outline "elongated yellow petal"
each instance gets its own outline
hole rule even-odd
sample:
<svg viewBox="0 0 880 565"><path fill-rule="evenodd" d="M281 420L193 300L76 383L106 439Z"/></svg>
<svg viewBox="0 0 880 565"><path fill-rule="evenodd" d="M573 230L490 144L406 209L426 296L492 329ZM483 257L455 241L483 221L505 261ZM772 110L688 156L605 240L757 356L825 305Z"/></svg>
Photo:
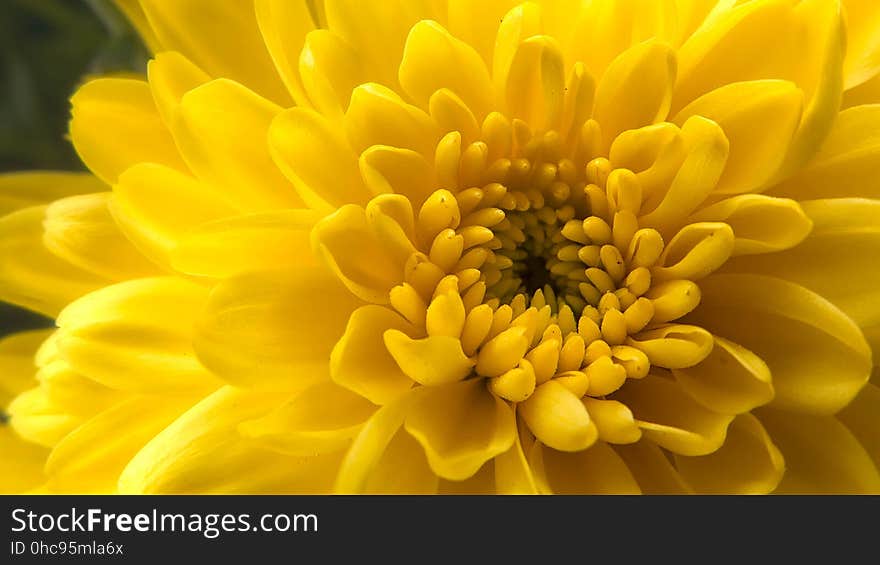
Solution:
<svg viewBox="0 0 880 565"><path fill-rule="evenodd" d="M261 211L274 208L299 207L301 202L293 187L276 167L264 142L255 143L251 140L265 140L272 120L282 109L242 85L226 79L216 79L187 92L182 98L174 117L171 130L182 156L200 179L221 188L225 197L249 211Z"/></svg>
<svg viewBox="0 0 880 565"><path fill-rule="evenodd" d="M757 418L750 414L742 414L731 423L723 446L712 454L695 457L675 456L676 468L685 480L699 493L728 494L768 494L774 490L785 473L785 463L781 454Z"/></svg>
<svg viewBox="0 0 880 565"><path fill-rule="evenodd" d="M171 262L175 269L183 273L222 278L249 271L270 269L288 263L306 267L316 266L316 260L311 251L309 231L319 217L309 209L249 214L205 223L188 232L179 242L171 253Z"/></svg>
<svg viewBox="0 0 880 565"><path fill-rule="evenodd" d="M272 123L268 135L269 149L278 166L290 180L304 202L313 209L327 211L346 203L365 203L369 196L358 171L357 157L339 131L332 127L326 118L315 112L304 108L293 108L280 113Z"/></svg>
<svg viewBox="0 0 880 565"><path fill-rule="evenodd" d="M645 437L662 447L675 453L691 456L712 453L724 444L727 428L735 416L722 414L706 409L685 393L681 386L671 380L656 376L650 375L641 380L630 380L625 387L616 393L615 398L629 407Z"/></svg>
<svg viewBox="0 0 880 565"><path fill-rule="evenodd" d="M324 381L310 387L264 417L241 424L239 430L245 437L255 440L262 446L288 454L305 456L333 452L348 446L353 437L359 432L363 424L378 408L362 397L343 388L330 381Z"/></svg>
<svg viewBox="0 0 880 565"><path fill-rule="evenodd" d="M536 442L531 451L529 458L539 490L542 494L640 494L641 490L621 457L606 443L598 442L590 448L572 453L560 452Z"/></svg>
<svg viewBox="0 0 880 565"><path fill-rule="evenodd" d="M398 330L387 330L384 335L384 344L403 372L413 380L423 385L430 386L441 385L462 380L470 374L474 363L462 352L460 339L441 335L432 336L421 339L413 339Z"/></svg>
<svg viewBox="0 0 880 565"><path fill-rule="evenodd" d="M149 441L197 401L198 397L160 397L138 396L121 403L92 418L62 440L53 450L46 464L49 489L55 492L78 493L86 492L111 494L116 492L119 475L134 455Z"/></svg>
<svg viewBox="0 0 880 565"><path fill-rule="evenodd" d="M278 74L297 105L309 105L309 100L304 91L298 70L299 55L302 50L306 35L316 27L307 2L288 2L284 0L255 0L254 5L256 19L262 39Z"/></svg>
<svg viewBox="0 0 880 565"><path fill-rule="evenodd" d="M497 456L494 460L495 482L495 489L498 494L538 494L532 470L529 464L521 439L521 435L518 431L515 437L514 443L509 450Z"/></svg>
<svg viewBox="0 0 880 565"><path fill-rule="evenodd" d="M857 397L840 412L836 416L858 440L865 450L872 458L876 467L880 470L880 426L877 425L878 413L880 413L880 387L870 383L862 389Z"/></svg>
<svg viewBox="0 0 880 565"><path fill-rule="evenodd" d="M193 351L193 326L207 300L207 290L183 279L171 277L158 277L129 281L109 286L89 294L72 303L61 312L56 322L60 329L57 342L61 354L74 370L112 388L140 392L162 392L202 390L219 386L219 381L198 362Z"/></svg>
<svg viewBox="0 0 880 565"><path fill-rule="evenodd" d="M880 473L865 449L840 421L830 416L814 416L761 408L756 414L785 459L786 471L776 493L807 494L821 492L873 494L880 494Z"/></svg>
<svg viewBox="0 0 880 565"><path fill-rule="evenodd" d="M368 305L357 309L351 314L345 332L333 349L330 359L331 376L335 382L360 394L377 404L386 404L412 388L413 382L400 368L385 346L384 335L388 330L395 330L414 333L414 328L396 313L387 308L374 305Z"/></svg>
<svg viewBox="0 0 880 565"><path fill-rule="evenodd" d="M107 283L103 278L70 264L49 251L43 243L43 224L46 206L36 206L17 211L0 218L0 296L4 300L53 317L69 302Z"/></svg>
<svg viewBox="0 0 880 565"><path fill-rule="evenodd" d="M56 201L47 207L43 223L44 231L43 242L51 252L74 265L102 277L117 281L161 274L159 269L142 255L122 233L110 213L109 204L111 193L104 192L93 194L68 197Z"/></svg>
<svg viewBox="0 0 880 565"><path fill-rule="evenodd" d="M532 433L543 443L557 450L566 451L578 451L586 449L596 441L598 433L595 423L591 419L589 413L578 397L563 385L552 380L539 386L529 398L518 406L519 414L527 424Z"/></svg>
<svg viewBox="0 0 880 565"><path fill-rule="evenodd" d="M776 394L773 405L781 408L820 414L830 414L845 406L869 379L871 368L871 351L857 325L834 305L818 295L794 283L762 275L738 274L734 275L715 275L701 282L703 297L701 305L691 316L695 322L709 328L718 335L738 343L759 355L770 369Z"/></svg>
<svg viewBox="0 0 880 565"><path fill-rule="evenodd" d="M0 491L4 494L20 494L40 485L44 482L43 467L50 450L39 445L25 441L8 425L1 425L0 430L0 450L4 455L0 460Z"/></svg>
<svg viewBox="0 0 880 565"><path fill-rule="evenodd" d="M770 370L761 358L744 347L715 335L713 349L705 359L692 367L673 370L673 374L678 382L689 395L709 409L720 412L739 414L770 402L774 396Z"/></svg>
<svg viewBox="0 0 880 565"><path fill-rule="evenodd" d="M321 268L255 272L230 278L215 286L199 320L194 339L194 346L200 360L208 367L229 382L258 389L294 392L328 376L330 352L338 339L342 336L349 316L360 303L331 274Z"/></svg>
<svg viewBox="0 0 880 565"><path fill-rule="evenodd" d="M644 439L634 444L614 446L615 451L623 460L644 494L692 494L693 490L684 480L660 447L649 440Z"/></svg>
<svg viewBox="0 0 880 565"><path fill-rule="evenodd" d="M32 330L8 335L0 339L0 372L3 376L0 382L0 407L6 406L14 396L34 386L35 382L36 365L34 357L39 346L52 334L52 330Z"/></svg>
<svg viewBox="0 0 880 565"><path fill-rule="evenodd" d="M249 85L261 94L279 103L287 103L290 99L272 63L257 24L256 15L252 1L219 6L209 0L197 0L183 4L171 4L157 0L142 0L141 5L148 21L157 38L165 49L181 52L212 76L229 78ZM209 19L204 18L206 13L212 14Z"/></svg>
<svg viewBox="0 0 880 565"><path fill-rule="evenodd" d="M415 437L424 448L431 468L441 477L452 480L462 480L471 476L487 461L509 449L514 442L516 427L513 411L506 403L490 394L480 379L471 380L435 387L426 388L415 398L406 418L405 426L407 431Z"/></svg>
<svg viewBox="0 0 880 565"><path fill-rule="evenodd" d="M170 51L157 54L148 64L147 70L150 88L158 111L167 127L171 126L178 107L184 95L191 90L210 81L211 77L191 61L178 52Z"/></svg>
<svg viewBox="0 0 880 565"><path fill-rule="evenodd" d="M406 103L398 94L384 86L372 82L357 87L351 93L351 99L345 116L344 127L353 149L357 154L374 145L384 145L413 150L429 158L433 156L439 134L436 125L425 111Z"/></svg>
<svg viewBox="0 0 880 565"><path fill-rule="evenodd" d="M880 11L877 4L868 0L843 0L842 4L845 8L847 24L847 55L844 65L845 88L849 89L865 82L880 73L880 42L875 31L880 24Z"/></svg>
<svg viewBox="0 0 880 565"><path fill-rule="evenodd" d="M86 173L75 173L44 171L26 171L0 174L0 215L5 215L16 210L42 204L47 204L58 199L79 194L89 194L107 190L107 185L93 175Z"/></svg>
<svg viewBox="0 0 880 565"><path fill-rule="evenodd" d="M185 172L186 166L179 156L175 143L159 114L147 83L139 80L106 78L90 81L78 90L71 100L73 106L70 133L73 144L80 156L89 168L105 182L113 183L124 170L139 162L152 162L169 166Z"/></svg>
<svg viewBox="0 0 880 565"><path fill-rule="evenodd" d="M411 435L401 428L397 432L388 444L381 456L372 469L363 491L367 494L401 494L405 495L424 494L436 494L439 484L439 479L429 465L423 448Z"/></svg>

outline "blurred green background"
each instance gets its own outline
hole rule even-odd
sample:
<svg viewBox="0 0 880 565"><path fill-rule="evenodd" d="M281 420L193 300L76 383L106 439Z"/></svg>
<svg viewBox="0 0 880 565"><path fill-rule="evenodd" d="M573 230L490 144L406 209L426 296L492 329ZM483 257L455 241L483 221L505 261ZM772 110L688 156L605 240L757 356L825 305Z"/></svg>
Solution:
<svg viewBox="0 0 880 565"><path fill-rule="evenodd" d="M0 0L0 172L40 169L57 170L83 170L82 166L66 136L70 96L86 75L119 72L144 72L148 55L140 40L110 0ZM0 335L24 329L51 325L51 320L0 302Z"/></svg>

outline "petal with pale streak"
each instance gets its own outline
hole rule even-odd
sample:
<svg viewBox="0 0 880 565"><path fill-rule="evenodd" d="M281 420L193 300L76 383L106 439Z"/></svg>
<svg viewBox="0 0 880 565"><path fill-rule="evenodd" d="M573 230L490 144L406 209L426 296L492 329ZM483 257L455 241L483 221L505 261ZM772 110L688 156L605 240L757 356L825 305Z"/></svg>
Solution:
<svg viewBox="0 0 880 565"><path fill-rule="evenodd" d="M405 429L422 444L431 467L438 476L451 480L463 480L473 475L487 461L508 450L515 440L516 426L513 410L506 403L490 394L480 378L436 387L425 387L415 398L406 418Z"/></svg>
<svg viewBox="0 0 880 565"><path fill-rule="evenodd" d="M26 171L0 174L0 216L5 215L13 211L24 208L49 203L58 199L79 194L88 194L107 190L107 185L92 174L86 173L43 171Z"/></svg>
<svg viewBox="0 0 880 565"><path fill-rule="evenodd" d="M359 303L339 282L334 276L322 268L287 270L246 273L227 279L215 286L197 324L194 346L200 360L222 378L236 385L266 390L295 392L328 376L330 353L335 343L343 334L347 320Z"/></svg>
<svg viewBox="0 0 880 565"><path fill-rule="evenodd" d="M544 494L640 494L641 490L625 462L609 444L598 442L587 449L571 453L557 451L536 442L532 448L529 459L539 491Z"/></svg>
<svg viewBox="0 0 880 565"><path fill-rule="evenodd" d="M190 0L184 3L170 3L159 0L141 0L141 5L149 23L159 41L165 49L180 52L214 77L230 78L248 86L277 103L287 104L290 99L269 56L258 26L253 2L238 2L218 4L212 0Z"/></svg>
<svg viewBox="0 0 880 565"><path fill-rule="evenodd" d="M352 147L357 155L372 145L384 145L414 150L427 158L432 158L440 135L436 125L425 111L407 103L393 90L376 83L368 83L356 87L350 94L350 103L345 114L344 128Z"/></svg>
<svg viewBox="0 0 880 565"><path fill-rule="evenodd" d="M329 381L323 381L308 388L267 415L240 425L239 430L244 437L254 440L261 446L289 454L303 456L330 453L346 447L359 432L363 424L378 408L362 397Z"/></svg>
<svg viewBox="0 0 880 565"><path fill-rule="evenodd" d="M107 280L70 264L49 251L43 243L43 228L46 206L36 206L16 211L0 218L0 299L54 317L67 304L79 297L106 284Z"/></svg>
<svg viewBox="0 0 880 565"><path fill-rule="evenodd" d="M270 156L266 141L272 119L281 112L281 108L245 87L228 79L215 79L188 92L183 96L173 118L171 129L182 156L200 179L221 189L224 197L248 211L263 211L268 209L298 207L302 204L294 188L278 169Z"/></svg>
<svg viewBox="0 0 880 565"><path fill-rule="evenodd" d="M55 201L47 207L43 223L44 229L43 242L50 251L73 265L111 280L118 281L161 274L157 266L144 257L120 230L109 210L110 191L93 194L73 196Z"/></svg>
<svg viewBox="0 0 880 565"><path fill-rule="evenodd" d="M365 203L371 195L363 184L358 170L357 157L344 137L327 118L310 109L293 108L280 113L273 121L269 130L269 148L275 162L293 184L303 201L311 208L326 212L346 203Z"/></svg>
<svg viewBox="0 0 880 565"><path fill-rule="evenodd" d="M312 210L294 209L251 214L212 221L198 226L183 236L171 253L171 263L176 270L185 274L224 278L248 271L271 269L287 263L307 267L316 267L316 261L311 251L309 231L319 217Z"/></svg>
<svg viewBox="0 0 880 565"><path fill-rule="evenodd" d="M89 169L107 183L113 183L124 170L139 162L152 162L162 164L183 171L187 169L178 152L174 140L161 119L148 84L144 81L129 79L103 78L88 82L77 91L71 99L72 117L70 124L70 137L77 152Z"/></svg>
<svg viewBox="0 0 880 565"><path fill-rule="evenodd" d="M348 107L352 91L358 85L366 82L360 56L345 40L328 30L321 29L310 32L306 37L305 44L299 57L299 76L311 104L324 115L340 119Z"/></svg>
<svg viewBox="0 0 880 565"><path fill-rule="evenodd" d="M717 122L731 144L726 167L715 190L722 195L761 191L781 166L801 119L803 103L803 94L794 83L780 80L758 80L725 85L707 93L685 107L676 115L673 121L681 126L690 116L699 115Z"/></svg>
<svg viewBox="0 0 880 565"><path fill-rule="evenodd" d="M785 462L781 454L757 417L747 413L739 415L730 425L724 445L712 454L696 457L675 456L675 460L679 473L699 494L767 494L773 491L779 483L785 471Z"/></svg>
<svg viewBox="0 0 880 565"><path fill-rule="evenodd" d="M772 405L779 408L818 414L830 414L839 410L851 400L868 380L871 370L871 351L860 329L846 314L822 297L799 285L773 277L749 274L717 274L701 282L702 296L701 304L687 319L741 345L757 354L770 368L776 395Z"/></svg>
<svg viewBox="0 0 880 565"><path fill-rule="evenodd" d="M82 493L82 492L115 494L119 475L135 454L154 437L197 401L199 397L175 397L136 396L97 415L68 435L54 449L46 464L49 489L55 492Z"/></svg>
<svg viewBox="0 0 880 565"><path fill-rule="evenodd" d="M723 445L728 426L735 416L718 413L705 408L688 395L681 386L672 380L653 375L640 380L629 379L627 384L615 394L615 399L625 404L632 412L645 438L672 452L687 456L704 455L713 452Z"/></svg>
<svg viewBox="0 0 880 565"><path fill-rule="evenodd" d="M17 435L30 442L46 447L53 447L68 434L79 426L83 422L82 417L67 413L60 409L51 402L43 388L37 387L26 391L18 395L9 405L6 411L9 417L9 425ZM7 427L3 425L0 429Z"/></svg>
<svg viewBox="0 0 880 565"><path fill-rule="evenodd" d="M363 152L359 159L360 171L365 184L373 194L393 193L401 194L408 198L414 208L418 209L425 200L436 188L438 184L433 163L420 154L412 150L386 146L372 146Z"/></svg>
<svg viewBox="0 0 880 565"><path fill-rule="evenodd" d="M495 485L497 494L537 494L537 486L521 440L521 433L517 432L513 445L507 451L496 456L494 460Z"/></svg>
<svg viewBox="0 0 880 565"><path fill-rule="evenodd" d="M564 107L565 83L563 55L556 40L548 36L533 36L520 43L515 53L508 71L505 88L506 94L507 117L511 119L520 118L536 129L558 129Z"/></svg>
<svg viewBox="0 0 880 565"><path fill-rule="evenodd" d="M756 414L785 459L786 471L781 482L775 492L783 494L802 494L823 493L846 494L880 494L880 475L870 456L852 433L838 420L831 416L815 416L762 408Z"/></svg>
<svg viewBox="0 0 880 565"><path fill-rule="evenodd" d="M217 387L221 383L198 362L192 347L193 327L207 300L207 289L180 278L158 277L128 281L105 287L73 302L62 311L56 322L59 327L57 343L61 355L74 370L112 388L137 392L175 392L198 391Z"/></svg>
<svg viewBox="0 0 880 565"><path fill-rule="evenodd" d="M843 0L847 23L847 55L844 65L845 88L849 89L859 85L876 76L880 73L880 36L876 31L880 26L880 5L872 0Z"/></svg>

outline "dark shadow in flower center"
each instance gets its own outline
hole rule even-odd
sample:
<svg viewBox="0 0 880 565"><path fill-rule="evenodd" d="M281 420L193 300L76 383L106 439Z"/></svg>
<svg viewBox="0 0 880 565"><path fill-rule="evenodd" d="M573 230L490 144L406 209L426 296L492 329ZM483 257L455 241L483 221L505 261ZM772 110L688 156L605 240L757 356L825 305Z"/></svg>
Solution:
<svg viewBox="0 0 880 565"><path fill-rule="evenodd" d="M544 288L545 285L549 285L555 292L559 290L555 288L553 278L549 270L546 265L546 258L541 256L534 255L530 255L522 261L523 270L521 274L524 286L530 296L536 291Z"/></svg>

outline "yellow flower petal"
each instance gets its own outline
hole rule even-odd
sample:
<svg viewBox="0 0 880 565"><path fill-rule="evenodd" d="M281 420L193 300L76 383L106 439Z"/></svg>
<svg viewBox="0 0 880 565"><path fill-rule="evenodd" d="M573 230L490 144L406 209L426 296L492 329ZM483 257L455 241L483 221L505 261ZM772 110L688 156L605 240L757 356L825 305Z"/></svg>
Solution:
<svg viewBox="0 0 880 565"><path fill-rule="evenodd" d="M169 493L173 494L252 493L274 494L297 493L326 493L331 486L334 469L338 466L342 453L313 457L296 457L261 449L248 442L243 442L235 429L240 423L271 411L283 401L284 397L273 393L253 393L225 386L197 404L149 442L126 466L119 479L119 492L125 494Z"/></svg>
<svg viewBox="0 0 880 565"><path fill-rule="evenodd" d="M719 124L730 143L730 151L726 167L716 188L717 193L731 194L759 191L768 182L781 166L794 134L800 122L803 104L803 94L794 83L778 80L757 80L730 84L707 93L686 106L673 118L675 123L682 124L691 116L698 115L711 119Z"/></svg>
<svg viewBox="0 0 880 565"><path fill-rule="evenodd" d="M107 190L107 185L91 174L84 173L41 171L31 171L27 172L16 172L0 174L0 216L5 215L13 211L24 208L49 203L58 199L79 194L88 194Z"/></svg>
<svg viewBox="0 0 880 565"><path fill-rule="evenodd" d="M694 224L690 224L681 229L666 246L660 258L659 266L652 270L652 278L658 282L672 279L682 279L697 280L708 275L723 265L732 254L735 244L735 234L728 224L717 222L702 222Z"/></svg>
<svg viewBox="0 0 880 565"><path fill-rule="evenodd" d="M159 277L125 282L105 287L71 303L61 312L56 322L60 329L56 342L61 354L74 370L112 388L140 392L175 392L201 390L218 386L220 382L202 366L195 357L192 344L193 326L207 300L207 289L179 278Z"/></svg>
<svg viewBox="0 0 880 565"><path fill-rule="evenodd" d="M372 145L384 145L413 150L428 158L432 157L439 137L439 132L436 125L425 111L406 103L401 97L389 88L373 83L359 85L350 94L351 99L344 120L344 127L352 147L358 155Z"/></svg>
<svg viewBox="0 0 880 565"><path fill-rule="evenodd" d="M798 199L848 197L858 197L875 198L880 197L880 178L876 173L876 164L880 154L880 104L870 104L846 109L839 113L832 129L824 140L819 150L806 166L778 186L771 189L773 195Z"/></svg>
<svg viewBox="0 0 880 565"><path fill-rule="evenodd" d="M366 301L383 304L388 302L390 289L403 281L404 266L399 257L394 257L369 224L367 215L361 207L348 205L339 209L319 222L312 232L312 239L315 249L326 259L333 270L351 292Z"/></svg>
<svg viewBox="0 0 880 565"><path fill-rule="evenodd" d="M111 193L104 192L93 194L74 196L57 200L48 206L43 224L44 230L43 242L52 253L74 265L104 278L117 281L160 274L159 269L142 255L122 233L110 213L109 204Z"/></svg>
<svg viewBox="0 0 880 565"><path fill-rule="evenodd" d="M306 35L316 27L307 2L289 2L285 0L256 0L254 4L256 19L263 41L278 74L297 105L308 105L309 100L304 91L299 74L299 58Z"/></svg>
<svg viewBox="0 0 880 565"><path fill-rule="evenodd" d="M521 435L518 431L513 444L507 451L496 456L494 460L494 481L496 494L537 494L537 487L521 439Z"/></svg>
<svg viewBox="0 0 880 565"><path fill-rule="evenodd" d="M438 488L439 479L429 466L424 450L418 442L401 428L397 432L388 444L381 457L373 467L365 485L364 494L400 494L404 495L435 494Z"/></svg>
<svg viewBox="0 0 880 565"><path fill-rule="evenodd" d="M5 407L14 396L34 386L36 369L34 355L40 345L52 334L52 330L31 330L8 335L0 339L0 375L4 375L0 381L0 408Z"/></svg>
<svg viewBox="0 0 880 565"><path fill-rule="evenodd" d="M372 146L363 152L359 159L359 168L365 184L374 194L391 193L400 194L406 197L415 207L419 207L438 185L433 164L419 153L411 150L385 146Z"/></svg>
<svg viewBox="0 0 880 565"><path fill-rule="evenodd" d="M837 419L841 421L856 438L874 461L875 466L880 470L880 425L878 425L878 415L880 415L880 386L868 383L855 399L836 415Z"/></svg>
<svg viewBox="0 0 880 565"><path fill-rule="evenodd" d="M552 380L538 386L528 399L518 405L518 412L537 439L556 450L567 451L580 451L594 444L598 436L597 427L590 417L589 413L578 397L563 385Z"/></svg>
<svg viewBox="0 0 880 565"><path fill-rule="evenodd" d="M121 230L142 253L162 265L168 265L170 261L168 254L187 231L205 222L237 214L236 208L229 203L213 188L175 170L159 165L144 163L134 166L123 173L113 188L113 196L110 202L111 211ZM167 202L174 202L175 206L168 206Z"/></svg>
<svg viewBox="0 0 880 565"><path fill-rule="evenodd" d="M469 375L474 364L462 351L460 339L447 336L432 336L421 339L413 339L398 330L391 329L384 332L384 345L403 372L413 380L423 385L430 386L442 385L459 381Z"/></svg>
<svg viewBox="0 0 880 565"><path fill-rule="evenodd" d="M174 116L183 97L189 91L210 81L211 77L191 61L178 52L171 51L156 54L153 59L148 62L147 70L150 88L158 111L164 123L169 127L173 124Z"/></svg>
<svg viewBox="0 0 880 565"><path fill-rule="evenodd" d="M631 412L627 406L615 400L605 400L586 397L583 402L596 426L600 440L608 443L619 444L627 444L637 442L641 437L641 432L634 420Z"/></svg>
<svg viewBox="0 0 880 565"><path fill-rule="evenodd" d="M92 379L86 377L72 369L66 361L59 359L41 366L36 375L40 385L41 396L45 399L46 404L59 414L65 414L86 420L109 408L127 396L124 392L109 388Z"/></svg>
<svg viewBox="0 0 880 565"><path fill-rule="evenodd" d="M0 218L0 297L6 301L54 317L69 302L109 282L67 262L50 252L43 243L43 224L46 206L36 206L17 211Z"/></svg>
<svg viewBox="0 0 880 565"><path fill-rule="evenodd" d="M402 427L413 395L405 395L377 410L364 425L343 458L335 478L334 493L362 493L370 479L370 474L382 457L395 436L405 432Z"/></svg>
<svg viewBox="0 0 880 565"><path fill-rule="evenodd" d="M736 196L722 200L695 213L688 220L699 222L724 222L732 228L734 235L734 245L732 255L768 253L792 248L800 244L809 235L813 223L798 203L794 200L749 194Z"/></svg>
<svg viewBox="0 0 880 565"><path fill-rule="evenodd" d="M462 480L471 476L487 461L508 450L515 440L516 428L513 412L506 402L496 398L488 392L480 378L436 387L426 387L416 396L406 418L405 429L416 438L425 450L430 466L438 476L451 480Z"/></svg>
<svg viewBox="0 0 880 565"><path fill-rule="evenodd" d="M849 89L865 82L880 73L880 40L875 33L880 23L880 6L870 0L843 0L847 23L847 55L844 65L845 88Z"/></svg>
<svg viewBox="0 0 880 565"><path fill-rule="evenodd" d="M785 473L785 463L782 456L757 418L750 414L741 414L731 423L723 446L712 454L696 457L675 456L676 467L683 477L698 493L715 494L768 494L774 490Z"/></svg>
<svg viewBox="0 0 880 565"><path fill-rule="evenodd" d="M18 395L8 407L7 411L10 417L10 427L20 436L28 441L42 446L51 448L82 423L82 418L59 410L48 398L45 390L41 388L33 388Z"/></svg>
<svg viewBox="0 0 880 565"><path fill-rule="evenodd" d="M327 380L310 387L264 417L241 424L238 428L244 437L255 440L262 446L288 454L304 456L335 452L347 446L360 430L364 423L378 408L362 397Z"/></svg>
<svg viewBox="0 0 880 565"><path fill-rule="evenodd" d="M179 51L213 76L229 78L251 86L259 93L279 103L287 103L290 99L276 72L261 36L252 2L236 3L220 6L209 0L197 0L182 4L171 4L157 0L142 0L141 5L151 27L162 46L168 50ZM233 43L228 38L236 38Z"/></svg>
<svg viewBox="0 0 880 565"><path fill-rule="evenodd" d="M23 440L10 426L0 424L0 452L4 453L0 461L0 493L7 494L17 494L25 492L39 485L44 482L43 467L49 452L46 448Z"/></svg>
<svg viewBox="0 0 880 565"><path fill-rule="evenodd" d="M190 407L195 402L195 398L137 396L121 403L94 417L65 437L53 450L46 464L49 489L55 492L76 493L115 493L120 473L136 453L149 441Z"/></svg>
<svg viewBox="0 0 880 565"><path fill-rule="evenodd" d="M621 131L642 127L665 119L670 107L676 71L676 57L671 48L663 43L652 40L634 46L623 52L612 61L599 80L596 91L593 116L601 126L605 148L610 146L612 141Z"/></svg>
<svg viewBox="0 0 880 565"><path fill-rule="evenodd" d="M572 453L560 452L536 442L531 451L529 459L540 493L548 494L640 494L641 490L621 457L606 443L598 442L590 448Z"/></svg>
<svg viewBox="0 0 880 565"><path fill-rule="evenodd" d="M225 197L248 211L262 211L276 208L299 207L301 202L292 186L273 163L267 144L253 140L265 140L273 119L282 109L242 85L226 79L216 79L187 92L182 98L175 114L171 129L181 154L196 175L203 181L221 188Z"/></svg>
<svg viewBox="0 0 880 565"><path fill-rule="evenodd" d="M91 81L82 86L71 99L72 115L70 126L70 135L77 152L89 169L107 183L113 183L124 170L139 162L151 162L166 165L182 171L187 170L177 151L174 140L169 133L158 112L148 84L140 80L105 78Z"/></svg>
<svg viewBox="0 0 880 565"><path fill-rule="evenodd" d="M645 353L652 364L661 367L673 369L692 367L705 359L713 349L713 338L707 331L697 326L681 324L667 324L657 328L643 331L633 337L627 338L627 344Z"/></svg>
<svg viewBox="0 0 880 565"><path fill-rule="evenodd" d="M640 380L629 380L625 386L615 394L615 398L626 405L632 412L645 438L672 452L688 456L703 455L713 452L723 445L728 425L735 416L722 414L706 409L685 393L681 386L671 380L653 375Z"/></svg>
<svg viewBox="0 0 880 565"><path fill-rule="evenodd" d="M421 21L413 26L408 35L399 71L400 84L409 96L421 107L427 109L429 100L435 91L444 88L448 88L463 100L479 121L489 112L492 88L488 71L479 54L470 46L452 36L438 23L431 21Z"/></svg>
<svg viewBox="0 0 880 565"><path fill-rule="evenodd" d="M443 495L488 495L496 493L496 487L494 481L493 465L494 459L483 465L473 476L461 481L453 481L440 478L437 493Z"/></svg>
<svg viewBox="0 0 880 565"><path fill-rule="evenodd" d="M328 30L319 29L309 32L306 36L305 43L299 55L299 75L309 102L319 111L328 117L341 118L349 104L352 90L358 85L367 82L361 58L351 45L339 36ZM284 5L290 4L281 0Z"/></svg>
<svg viewBox="0 0 880 565"><path fill-rule="evenodd" d="M194 346L200 360L220 377L238 385L266 390L294 392L328 376L330 351L342 335L349 315L360 304L331 274L320 268L290 271L268 271L249 273L227 279L215 286L199 321L194 340Z"/></svg>
<svg viewBox="0 0 880 565"><path fill-rule="evenodd" d="M744 347L715 335L713 350L703 361L692 367L672 370L676 380L689 395L709 409L719 412L735 414L745 413L752 409L770 402L774 396L770 370L761 358Z"/></svg>
<svg viewBox="0 0 880 565"><path fill-rule="evenodd" d="M849 493L880 494L880 475L870 456L843 424L834 417L799 414L770 409L762 409L756 414L785 459L786 472L776 492L796 494L829 493L845 494Z"/></svg>
<svg viewBox="0 0 880 565"><path fill-rule="evenodd" d="M507 117L521 119L536 128L549 129L558 127L564 107L565 83L563 55L558 44L554 38L539 35L528 38L519 44L507 73L506 92Z"/></svg>
<svg viewBox="0 0 880 565"><path fill-rule="evenodd" d="M694 321L756 353L770 368L776 393L773 406L786 409L829 415L845 406L869 379L871 368L871 351L857 325L834 305L818 295L796 284L766 276L745 274L713 275L700 283L703 293L701 306L690 315Z"/></svg>
<svg viewBox="0 0 880 565"><path fill-rule="evenodd" d="M357 309L351 314L344 334L333 349L330 359L330 371L334 381L378 404L386 404L411 388L414 383L400 368L385 346L384 335L388 330L399 330L412 333L415 329L391 309L374 305L368 305Z"/></svg>
<svg viewBox="0 0 880 565"><path fill-rule="evenodd" d="M269 130L269 147L274 160L289 179L304 202L313 209L327 211L346 203L365 203L370 196L361 179L357 163L357 157L341 134L326 118L315 112L304 108L293 108L280 113L273 122Z"/></svg>
<svg viewBox="0 0 880 565"><path fill-rule="evenodd" d="M308 209L258 213L207 222L188 232L171 252L171 263L176 270L188 274L222 278L249 271L270 269L288 263L306 267L316 266L316 260L311 252L309 231L319 216Z"/></svg>
<svg viewBox="0 0 880 565"><path fill-rule="evenodd" d="M649 440L644 439L634 444L614 446L615 451L623 460L644 494L692 494L693 490L684 480L661 449L655 444Z"/></svg>

